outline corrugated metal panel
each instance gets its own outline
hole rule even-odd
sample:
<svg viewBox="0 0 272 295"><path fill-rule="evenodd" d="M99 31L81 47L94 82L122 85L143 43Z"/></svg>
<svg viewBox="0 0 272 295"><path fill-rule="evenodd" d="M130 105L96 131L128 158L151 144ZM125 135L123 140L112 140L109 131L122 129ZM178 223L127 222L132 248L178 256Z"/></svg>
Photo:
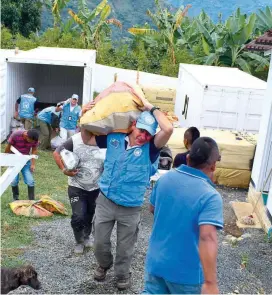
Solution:
<svg viewBox="0 0 272 295"><path fill-rule="evenodd" d="M64 100L72 96L73 92L79 95L79 103L82 103L83 86L84 68L78 67L63 66L49 65L36 65L37 73L36 75L37 79L36 90L39 101L43 102L52 103L56 103Z"/></svg>
<svg viewBox="0 0 272 295"><path fill-rule="evenodd" d="M6 121L6 92L5 94L6 88L6 74L7 76L6 69L6 63L3 59L1 62L0 60L0 134L1 142L3 142L6 138L7 134Z"/></svg>
<svg viewBox="0 0 272 295"><path fill-rule="evenodd" d="M15 104L17 100L21 94L27 93L27 89L32 86L32 87L36 88L36 69L35 65L27 64L24 65L20 64L7 63L7 80L6 103L6 120L7 136L9 132L11 120L14 115L15 109Z"/></svg>
<svg viewBox="0 0 272 295"><path fill-rule="evenodd" d="M13 57L9 57L9 62L24 63L44 64L57 65L79 66L83 67L87 65L91 65L95 63L95 50L79 49L64 48L48 47L39 47L37 48L23 52Z"/></svg>

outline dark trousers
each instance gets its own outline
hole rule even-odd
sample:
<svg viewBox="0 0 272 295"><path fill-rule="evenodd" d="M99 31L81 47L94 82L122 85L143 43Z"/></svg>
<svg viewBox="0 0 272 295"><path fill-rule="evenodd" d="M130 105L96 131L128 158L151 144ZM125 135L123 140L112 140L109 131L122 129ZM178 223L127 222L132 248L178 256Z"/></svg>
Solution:
<svg viewBox="0 0 272 295"><path fill-rule="evenodd" d="M88 191L72 186L68 186L68 194L70 202L72 208L72 212L71 225L74 233L75 239L77 243L83 243L84 239L86 239L90 236L92 229L92 222L95 211L96 199L99 193L99 189L92 191Z"/></svg>

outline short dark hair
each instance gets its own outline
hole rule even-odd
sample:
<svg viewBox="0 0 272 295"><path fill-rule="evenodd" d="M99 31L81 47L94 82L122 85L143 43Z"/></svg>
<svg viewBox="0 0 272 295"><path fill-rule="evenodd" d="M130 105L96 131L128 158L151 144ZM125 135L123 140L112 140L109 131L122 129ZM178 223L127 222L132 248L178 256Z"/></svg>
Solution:
<svg viewBox="0 0 272 295"><path fill-rule="evenodd" d="M206 165L208 165L220 160L220 156L218 146L216 142L212 138L208 137L199 137L199 138L195 140L192 146L189 154L190 160L190 166L194 168L202 168Z"/></svg>
<svg viewBox="0 0 272 295"><path fill-rule="evenodd" d="M200 137L200 133L198 129L195 127L191 127L186 130L184 135L187 139L191 145L192 143L193 145L193 143L196 139Z"/></svg>
<svg viewBox="0 0 272 295"><path fill-rule="evenodd" d="M31 129L27 131L27 136L31 139L35 141L38 141L39 137L39 133L37 129Z"/></svg>

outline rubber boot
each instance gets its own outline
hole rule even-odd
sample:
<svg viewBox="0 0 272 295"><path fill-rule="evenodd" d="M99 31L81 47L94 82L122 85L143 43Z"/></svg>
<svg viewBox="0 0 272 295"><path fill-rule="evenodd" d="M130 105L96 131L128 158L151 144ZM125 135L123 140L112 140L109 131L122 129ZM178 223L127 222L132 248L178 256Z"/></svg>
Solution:
<svg viewBox="0 0 272 295"><path fill-rule="evenodd" d="M15 201L19 199L19 189L18 185L16 186L12 186L13 200Z"/></svg>
<svg viewBox="0 0 272 295"><path fill-rule="evenodd" d="M28 196L29 200L34 200L35 199L34 190L34 186L28 186Z"/></svg>

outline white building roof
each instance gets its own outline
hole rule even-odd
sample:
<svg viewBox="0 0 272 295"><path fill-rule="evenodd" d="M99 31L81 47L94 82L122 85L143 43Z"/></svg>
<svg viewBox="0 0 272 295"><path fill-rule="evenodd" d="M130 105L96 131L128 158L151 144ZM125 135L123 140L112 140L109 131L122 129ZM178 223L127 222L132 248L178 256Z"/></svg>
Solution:
<svg viewBox="0 0 272 295"><path fill-rule="evenodd" d="M40 47L27 51L21 52L15 56L8 58L8 62L24 63L47 64L59 65L78 66L82 66L89 65L95 62L95 58L96 54L95 50L79 49L64 48L48 47Z"/></svg>
<svg viewBox="0 0 272 295"><path fill-rule="evenodd" d="M215 86L229 87L238 88L259 89L263 90L266 89L266 82L242 71L236 68L232 68L212 66L201 65L185 64L180 64L180 68L184 69L186 71L196 79L199 83L205 87L206 85Z"/></svg>

